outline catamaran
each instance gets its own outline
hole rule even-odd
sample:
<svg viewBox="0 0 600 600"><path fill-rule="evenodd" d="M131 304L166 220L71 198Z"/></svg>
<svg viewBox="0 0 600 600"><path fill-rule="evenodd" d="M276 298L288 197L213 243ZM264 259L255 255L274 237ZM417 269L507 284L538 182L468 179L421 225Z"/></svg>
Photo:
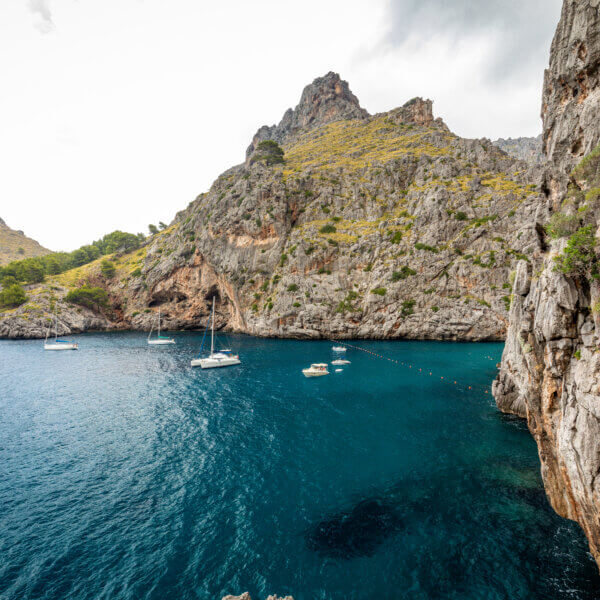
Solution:
<svg viewBox="0 0 600 600"><path fill-rule="evenodd" d="M78 350L78 344L71 340L62 340L58 339L58 334L57 315L56 310L54 314L55 320L55 336L54 341L48 341L50 327L47 328L46 337L44 343L44 350L62 351L63 350Z"/></svg>
<svg viewBox="0 0 600 600"><path fill-rule="evenodd" d="M161 324L160 307L158 312L157 333L157 339L151 339L151 335L153 330L154 324L149 333L147 343L153 345L158 345L175 344L174 338L170 338L165 336L161 336L161 332L160 325Z"/></svg>
<svg viewBox="0 0 600 600"><path fill-rule="evenodd" d="M214 351L214 321L215 299L213 295L212 311L209 320L211 327L211 347L209 357L201 358L203 348L208 328L208 322L204 334L198 358L191 360L191 366L195 367L199 366L203 369L216 368L237 365L241 363L238 355L234 355L230 349L223 349L217 352Z"/></svg>

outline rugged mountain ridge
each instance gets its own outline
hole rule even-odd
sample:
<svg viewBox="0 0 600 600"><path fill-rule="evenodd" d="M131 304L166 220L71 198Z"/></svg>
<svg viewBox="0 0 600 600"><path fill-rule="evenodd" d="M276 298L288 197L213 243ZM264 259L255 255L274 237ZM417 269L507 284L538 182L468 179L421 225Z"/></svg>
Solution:
<svg viewBox="0 0 600 600"><path fill-rule="evenodd" d="M545 488L551 504L560 515L578 522L588 537L591 551L600 566L600 352L600 289L596 273L598 228L600 224L598 189L600 182L600 122L598 118L600 110L600 21L598 0L565 0L560 21L552 44L550 65L545 74L542 111L544 130L543 136L548 165L543 177L544 200L536 214L537 228L549 225L543 256L531 263L520 262L517 270L510 313L510 326L499 375L492 391L501 410L525 417L538 446Z"/></svg>
<svg viewBox="0 0 600 600"><path fill-rule="evenodd" d="M261 140L272 140L282 144L299 132L306 132L315 127L321 126L335 121L369 117L368 112L360 106L358 98L351 92L348 83L340 78L338 74L330 72L323 76L316 79L309 85L304 88L299 104L293 109L287 109L278 125L269 126L263 125L256 133L246 152L247 159Z"/></svg>
<svg viewBox="0 0 600 600"><path fill-rule="evenodd" d="M0 217L0 266L7 264L12 261L32 257L41 256L49 253L50 251L43 247L36 241L26 236L23 231L13 230Z"/></svg>
<svg viewBox="0 0 600 600"><path fill-rule="evenodd" d="M533 164L541 164L544 160L542 134L536 137L502 138L493 141L493 144L498 147L511 156L520 160Z"/></svg>
<svg viewBox="0 0 600 600"><path fill-rule="evenodd" d="M386 113L369 116L338 75L330 73L307 86L296 109L285 114L280 124L255 136L247 162L222 173L207 193L201 195L179 214L168 229L153 237L144 249L115 258L116 276L103 278L97 262L49 280L45 285L29 290L30 301L17 309L0 313L0 337L34 337L43 335L51 302L57 306L64 331L79 331L92 321L82 322L82 310L63 301L67 289L85 282L108 289L112 309L103 313L107 328L148 329L160 305L166 328L199 329L205 320L213 294L217 299L217 324L223 328L263 336L405 338L468 340L504 339L508 322L509 276L517 259L531 257L540 251L540 240L533 219L542 171L506 155L487 140L465 140L453 134L441 120L433 117L431 101L416 98ZM285 152L285 164L269 165L252 157L258 138L279 139Z"/></svg>

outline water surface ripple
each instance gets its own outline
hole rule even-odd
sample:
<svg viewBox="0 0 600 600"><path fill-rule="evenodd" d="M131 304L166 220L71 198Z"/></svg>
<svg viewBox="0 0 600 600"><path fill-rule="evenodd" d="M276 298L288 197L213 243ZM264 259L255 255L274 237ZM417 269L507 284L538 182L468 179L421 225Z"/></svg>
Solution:
<svg viewBox="0 0 600 600"><path fill-rule="evenodd" d="M350 366L325 378L308 380L299 371L312 362L331 361L330 343L236 338L232 341L243 357L242 367L209 371L193 370L188 364L201 340L197 334L176 334L177 346L149 348L142 333L80 335L80 352L43 353L41 341L0 342L0 594L1 600L190 599L211 600L248 590L257 599L272 593L291 594L298 600L441 599L599 599L600 580L579 527L554 515L541 486L536 448L522 421L498 414L490 395L453 386L448 380L459 379L479 390L490 384L502 349L500 344L452 344L420 342L361 342L364 348L424 368L409 370L356 351L349 352Z"/></svg>

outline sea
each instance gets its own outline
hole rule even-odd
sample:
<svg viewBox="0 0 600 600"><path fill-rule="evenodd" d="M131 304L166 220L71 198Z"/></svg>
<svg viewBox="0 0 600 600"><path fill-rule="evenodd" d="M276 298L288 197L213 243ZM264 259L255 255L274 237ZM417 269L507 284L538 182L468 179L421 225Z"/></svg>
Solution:
<svg viewBox="0 0 600 600"><path fill-rule="evenodd" d="M399 341L352 341L346 353L349 364L321 378L304 378L302 368L335 359L331 342L266 339L240 336L219 339L240 354L241 366L206 371L189 366L200 347L201 333L174 333L175 346L148 346L144 333L80 334L78 351L44 352L41 340L0 341L0 599L5 600L220 600L223 596L248 591L254 600L264 600L268 594L291 595L297 600L453 599L460 600L600 599L600 577L580 527L554 514L543 489L536 446L523 420L499 413L490 392L501 355L502 344Z"/></svg>

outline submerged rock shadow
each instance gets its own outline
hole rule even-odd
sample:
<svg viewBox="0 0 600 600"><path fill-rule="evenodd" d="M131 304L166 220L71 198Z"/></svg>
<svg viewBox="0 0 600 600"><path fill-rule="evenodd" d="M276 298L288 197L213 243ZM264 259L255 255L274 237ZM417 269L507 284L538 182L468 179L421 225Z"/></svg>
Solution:
<svg viewBox="0 0 600 600"><path fill-rule="evenodd" d="M340 512L318 523L307 532L307 544L308 548L326 556L345 559L373 555L379 546L390 536L399 531L402 526L402 520L394 506L390 502L377 498L370 498L362 501L345 511Z"/></svg>

